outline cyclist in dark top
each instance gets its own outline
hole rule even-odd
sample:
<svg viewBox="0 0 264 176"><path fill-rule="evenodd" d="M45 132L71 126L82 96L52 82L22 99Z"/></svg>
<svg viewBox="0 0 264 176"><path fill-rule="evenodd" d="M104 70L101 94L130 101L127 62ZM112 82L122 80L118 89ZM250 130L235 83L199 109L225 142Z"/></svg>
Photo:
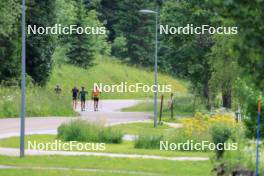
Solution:
<svg viewBox="0 0 264 176"><path fill-rule="evenodd" d="M76 85L72 90L72 96L73 104L73 108L76 109L77 105L77 100L79 91L76 87Z"/></svg>
<svg viewBox="0 0 264 176"><path fill-rule="evenodd" d="M80 93L79 91L79 95L81 102L81 111L85 111L86 96L86 94L88 94L87 90L86 92L85 89L86 88L82 87Z"/></svg>

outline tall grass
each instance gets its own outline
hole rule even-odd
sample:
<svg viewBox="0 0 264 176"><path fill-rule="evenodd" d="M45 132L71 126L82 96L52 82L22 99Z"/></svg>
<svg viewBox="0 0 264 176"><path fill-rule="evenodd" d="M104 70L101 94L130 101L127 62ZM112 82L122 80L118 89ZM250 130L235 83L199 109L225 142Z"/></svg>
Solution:
<svg viewBox="0 0 264 176"><path fill-rule="evenodd" d="M75 66L62 63L56 64L52 72L50 80L46 87L41 88L39 87L29 86L27 89L27 116L73 116L77 114L71 109L71 91L74 86L80 87L84 86L91 96L91 92L94 83L102 83L106 85L120 84L122 82L128 82L128 86L130 84L141 83L149 85L153 85L153 73L150 71L123 64L119 61L108 56L98 56L94 67L87 69L80 68ZM4 87L0 85L0 117L19 117L20 99L20 88L16 87ZM154 96L152 92L146 93L142 91L135 93L131 92L123 93L102 93L100 98L107 99L137 99L150 97ZM165 74L159 74L159 84L168 84L172 85L173 92L177 92L184 95L187 91L186 82L177 80ZM55 85L60 85L62 92L60 96L57 96L54 91ZM54 60L62 59L63 55L60 53L54 53Z"/></svg>
<svg viewBox="0 0 264 176"><path fill-rule="evenodd" d="M163 136L161 135L139 135L137 139L135 141L135 145L134 143L135 148L153 149L159 149L160 144L160 140L161 141L163 140Z"/></svg>
<svg viewBox="0 0 264 176"><path fill-rule="evenodd" d="M207 112L206 108L203 102L197 98L196 102L194 102L194 96L192 95L177 95L179 96L174 96L173 104L174 112L174 116L191 116L195 114L195 112ZM154 110L153 102L151 99L150 101L146 101L138 104L132 107L124 108L123 111L128 112L153 112ZM164 97L163 108L163 109L162 113L163 117L170 117L171 110L169 104L170 100L168 95ZM160 113L160 101L158 104L158 113Z"/></svg>
<svg viewBox="0 0 264 176"><path fill-rule="evenodd" d="M59 84L66 92L70 93L71 89L75 86L79 87L84 86L90 93L93 88L93 83L101 83L105 85L118 85L122 82L126 82L130 85L138 83L142 83L148 85L153 85L153 72L146 69L138 68L121 63L120 61L114 58L110 58L109 56L99 56L95 61L95 65L89 69L85 69L66 64L56 65L51 77L50 81L47 87L52 88ZM101 95L103 99L137 99L150 97L154 96L152 92L146 92L148 93L142 91L138 92L133 92L119 93L115 92L103 93ZM172 91L182 94L187 94L187 85L184 81L175 79L167 75L160 73L158 78L159 84L164 85L172 84Z"/></svg>
<svg viewBox="0 0 264 176"><path fill-rule="evenodd" d="M26 94L26 115L30 117L45 116L76 116L78 113L74 112L71 106L71 96L63 93L59 96L55 93L53 89L49 89L37 87L28 87ZM20 88L16 87L0 87L0 118L9 117L19 117L20 107Z"/></svg>
<svg viewBox="0 0 264 176"><path fill-rule="evenodd" d="M191 135L186 135L186 133L184 133L182 129L176 129L170 131L164 135L143 135L145 134L139 135L139 136L135 141L135 145L134 143L135 148L154 149L159 149L160 147L160 141L168 141L169 143L173 143L177 144L182 143L187 143L188 141L192 141L193 144L198 143L202 143L202 141L209 141L212 139L211 138L209 133L196 133ZM177 149L180 150L185 151L181 145L181 147ZM207 147L204 151L208 151Z"/></svg>
<svg viewBox="0 0 264 176"><path fill-rule="evenodd" d="M123 134L122 135L121 131L112 129L112 127L105 127L101 125L87 122L88 121L78 120L74 120L69 123L66 124L62 124L58 129L58 133L57 137L65 141L70 141L91 142L95 142L114 143L121 143Z"/></svg>

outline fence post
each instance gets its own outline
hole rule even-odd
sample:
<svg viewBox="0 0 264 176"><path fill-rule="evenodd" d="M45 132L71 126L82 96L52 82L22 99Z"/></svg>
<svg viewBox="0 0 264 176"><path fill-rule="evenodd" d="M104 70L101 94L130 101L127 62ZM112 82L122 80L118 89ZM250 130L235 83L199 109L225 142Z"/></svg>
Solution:
<svg viewBox="0 0 264 176"><path fill-rule="evenodd" d="M162 113L163 109L163 103L164 95L161 95L161 103L160 110L159 123L161 124Z"/></svg>
<svg viewBox="0 0 264 176"><path fill-rule="evenodd" d="M259 176L259 153L260 137L260 125L261 111L262 101L261 96L258 101L258 120L257 118L258 123L257 130L257 134L256 149L256 176Z"/></svg>
<svg viewBox="0 0 264 176"><path fill-rule="evenodd" d="M171 110L171 119L173 119L174 114L173 101L173 93L171 93L171 108L170 106Z"/></svg>

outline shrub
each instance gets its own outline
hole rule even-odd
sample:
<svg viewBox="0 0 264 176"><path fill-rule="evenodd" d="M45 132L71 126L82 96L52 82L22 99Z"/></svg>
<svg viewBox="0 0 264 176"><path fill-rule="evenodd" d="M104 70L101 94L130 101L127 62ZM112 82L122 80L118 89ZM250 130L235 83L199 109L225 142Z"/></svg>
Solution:
<svg viewBox="0 0 264 176"><path fill-rule="evenodd" d="M220 122L225 124L227 126L231 127L235 127L236 125L235 118L230 114L217 114L213 116L211 116L204 114L200 113L196 113L194 118L185 118L180 120L180 121L183 125L186 133L187 133L190 135L194 134L192 133L197 133L208 132L211 126Z"/></svg>
<svg viewBox="0 0 264 176"><path fill-rule="evenodd" d="M91 142L96 142L115 143L121 143L123 134L119 131L118 130L114 130L110 127L105 127L101 125L87 122L88 121L80 120L74 120L67 124L62 124L58 129L58 133L57 137L65 141L70 141Z"/></svg>
<svg viewBox="0 0 264 176"><path fill-rule="evenodd" d="M122 35L117 37L116 37L112 45L112 53L113 55L118 57L121 58L126 58L127 50L127 42L126 38Z"/></svg>
<svg viewBox="0 0 264 176"><path fill-rule="evenodd" d="M71 101L71 97L67 93L63 91L59 96L55 94L54 89L50 90L45 88L42 88L37 86L33 86L27 85L26 100L26 115L30 117L61 116L76 116L77 114L72 108ZM0 118L13 117L18 117L20 110L20 92L21 92L19 87L2 87L0 84Z"/></svg>
<svg viewBox="0 0 264 176"><path fill-rule="evenodd" d="M256 138L258 121L258 111L257 111L259 96L263 95L263 91L262 93L258 91L250 86L244 81L240 79L236 82L234 89L235 87L235 89L234 93L237 100L237 104L241 107L245 125L246 129L246 137L250 138ZM260 131L264 131L264 118L260 118ZM262 98L262 111L264 108L264 103ZM261 135L261 138L263 138L263 135Z"/></svg>
<svg viewBox="0 0 264 176"><path fill-rule="evenodd" d="M258 122L258 113L257 109L258 105L258 100L257 96L253 97L248 101L247 112L247 116L250 117L244 120L244 122L246 127L246 136L249 138L256 138ZM260 131L264 131L264 118L261 117L260 120ZM264 109L264 104L262 101L262 109ZM263 111L261 115L262 117L263 115ZM263 136L260 137L263 138Z"/></svg>
<svg viewBox="0 0 264 176"><path fill-rule="evenodd" d="M249 174L244 174L247 173L254 173L256 166L255 159L256 161L255 150L255 145L253 145L249 146L249 145L243 142L244 143L239 143L239 145L238 150L232 151L228 151L224 152L223 158L220 160L218 160L214 163L216 172L220 172L219 171L220 166L222 166L222 172L225 174L221 174L217 173L217 174L222 175L251 175ZM261 176L264 172L264 169L263 164L259 164L259 172ZM260 158L260 163L263 163L263 158ZM245 148L247 145L247 149L245 153Z"/></svg>
<svg viewBox="0 0 264 176"><path fill-rule="evenodd" d="M237 125L234 119L231 115L227 114L223 115L217 114L211 117L200 113L197 113L194 118L186 118L178 120L183 123L183 127L170 131L164 136L158 136L144 135L140 136L135 142L135 147L138 148L154 149L159 148L159 144L161 140L166 141L170 143L177 143L175 144L183 143L187 144L191 145L197 143L201 143L204 141L217 142L218 138L215 133L213 140L211 136L210 129L216 126L220 123L224 126L229 129L233 129L233 127L241 127ZM226 131L224 131L224 135L228 134L228 140L231 135ZM222 131L220 131L219 135L223 135ZM209 150L209 148L204 148L205 151ZM185 150L182 148L178 148L178 150ZM236 138L235 133L232 137ZM189 147L193 150L196 148ZM211 130L215 132L217 131Z"/></svg>
<svg viewBox="0 0 264 176"><path fill-rule="evenodd" d="M228 140L231 136L232 132L232 129L224 124L225 123L216 123L218 124L214 124L210 129L210 133L212 137L212 142L216 145L221 143L222 144L223 144L228 141ZM223 158L222 157L225 151L223 147L223 149L217 149L216 147L216 153L217 159Z"/></svg>
<svg viewBox="0 0 264 176"><path fill-rule="evenodd" d="M208 132L201 132L187 133L186 130L187 129L181 128L177 129L176 129L170 132L165 136L165 140L170 142L171 143L175 143L177 144L182 143L186 143L191 141L193 144L198 143L202 143L202 141L210 141L210 136ZM180 150L187 151L183 149L183 146L180 146L182 147L177 149ZM205 148L205 152L206 151L209 149ZM188 146L188 148L191 148L191 146ZM191 143L188 144L191 145ZM192 149L195 150L195 148Z"/></svg>
<svg viewBox="0 0 264 176"><path fill-rule="evenodd" d="M163 140L163 136L159 135L153 136L155 135L140 135L135 141L135 148L153 149L158 149L160 144L160 141Z"/></svg>

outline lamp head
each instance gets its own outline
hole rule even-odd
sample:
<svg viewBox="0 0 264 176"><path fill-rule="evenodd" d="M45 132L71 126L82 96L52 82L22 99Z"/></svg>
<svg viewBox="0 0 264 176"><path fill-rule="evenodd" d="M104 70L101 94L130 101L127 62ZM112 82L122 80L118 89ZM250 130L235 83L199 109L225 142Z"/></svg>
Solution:
<svg viewBox="0 0 264 176"><path fill-rule="evenodd" d="M143 9L144 10L139 10L140 13L145 14L156 14L157 12L151 10Z"/></svg>

